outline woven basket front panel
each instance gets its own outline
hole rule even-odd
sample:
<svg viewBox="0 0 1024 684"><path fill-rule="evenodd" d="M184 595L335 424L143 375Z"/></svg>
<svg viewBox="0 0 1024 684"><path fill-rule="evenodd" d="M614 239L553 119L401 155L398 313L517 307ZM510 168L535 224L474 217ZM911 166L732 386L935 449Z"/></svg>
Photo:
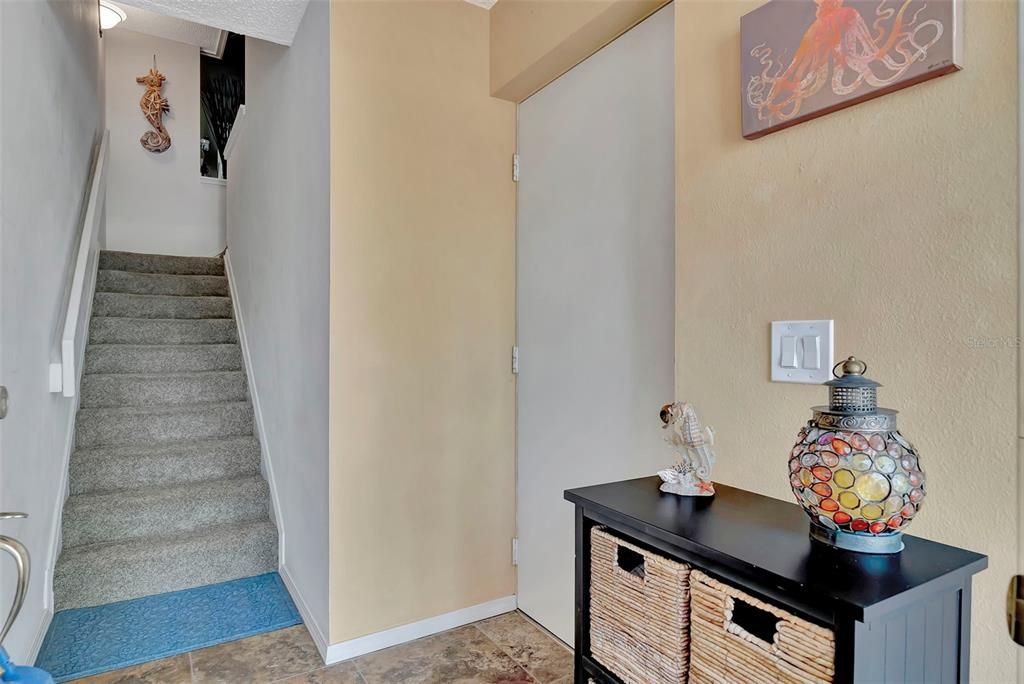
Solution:
<svg viewBox="0 0 1024 684"><path fill-rule="evenodd" d="M594 527L591 533L591 615L590 628L591 652L598 661L627 684L683 684L687 681L689 642L689 566L653 553L615 537L602 529ZM627 549L643 557L642 570L630 572L620 566L619 548Z"/></svg>
<svg viewBox="0 0 1024 684"><path fill-rule="evenodd" d="M692 571L690 578L691 600L691 651L690 680L692 684L750 683L820 684L832 682L834 677L835 643L832 631L809 622L714 579L698 571ZM775 633L771 644L755 636L732 621L735 604L741 601L776 617Z"/></svg>

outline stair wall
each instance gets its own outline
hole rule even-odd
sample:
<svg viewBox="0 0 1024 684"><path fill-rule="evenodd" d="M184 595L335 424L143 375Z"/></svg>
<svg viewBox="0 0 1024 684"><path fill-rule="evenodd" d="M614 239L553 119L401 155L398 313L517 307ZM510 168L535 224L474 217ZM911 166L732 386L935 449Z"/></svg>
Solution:
<svg viewBox="0 0 1024 684"><path fill-rule="evenodd" d="M247 350L252 394L263 423L265 460L272 468L283 543L281 574L323 654L329 641L329 548L328 371L330 274L330 137L329 30L333 8L326 2L310 2L291 47L283 52L271 44L251 39L246 42L247 108L244 129L231 153L227 215L229 248L226 259L243 347ZM281 139L281 131L287 131L287 145L267 143Z"/></svg>

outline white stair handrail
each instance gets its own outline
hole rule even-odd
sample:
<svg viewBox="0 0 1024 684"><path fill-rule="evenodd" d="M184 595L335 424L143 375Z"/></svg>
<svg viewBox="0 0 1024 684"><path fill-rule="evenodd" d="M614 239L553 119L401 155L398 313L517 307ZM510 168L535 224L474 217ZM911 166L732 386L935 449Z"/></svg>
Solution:
<svg viewBox="0 0 1024 684"><path fill-rule="evenodd" d="M70 291L60 347L61 359L60 364L50 364L51 392L62 392L65 397L76 396L81 361L84 352L98 264L100 225L104 212L106 193L106 182L109 136L109 130L104 132L92 171L86 207Z"/></svg>

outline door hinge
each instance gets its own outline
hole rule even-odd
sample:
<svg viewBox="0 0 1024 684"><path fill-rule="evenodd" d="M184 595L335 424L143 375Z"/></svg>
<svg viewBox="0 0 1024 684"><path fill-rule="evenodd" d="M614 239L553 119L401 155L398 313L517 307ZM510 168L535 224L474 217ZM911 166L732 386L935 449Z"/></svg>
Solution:
<svg viewBox="0 0 1024 684"><path fill-rule="evenodd" d="M520 162L518 153L513 154L512 173L512 177L514 182L518 182L520 177Z"/></svg>
<svg viewBox="0 0 1024 684"><path fill-rule="evenodd" d="M512 540L512 566L518 566L519 562L519 541L517 537L513 537Z"/></svg>
<svg viewBox="0 0 1024 684"><path fill-rule="evenodd" d="M519 351L518 346L512 346L511 365L511 369L513 374L519 374Z"/></svg>

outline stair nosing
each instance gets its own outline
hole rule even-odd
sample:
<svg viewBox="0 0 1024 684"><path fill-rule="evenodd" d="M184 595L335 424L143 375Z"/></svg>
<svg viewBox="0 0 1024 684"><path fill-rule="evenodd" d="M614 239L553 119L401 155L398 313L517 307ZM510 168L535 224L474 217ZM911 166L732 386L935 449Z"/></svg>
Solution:
<svg viewBox="0 0 1024 684"><path fill-rule="evenodd" d="M176 349L184 346L199 347L240 347L240 344L236 342L211 342L207 343L199 342L192 342L188 343L167 343L149 344L127 343L94 343L87 346L86 353L90 350L97 348L118 347L120 348L129 347L148 350L162 347L170 349ZM170 319L173 320L212 320L210 319ZM166 320L164 319L139 319L142 320ZM118 318L116 317L105 317L108 318Z"/></svg>
<svg viewBox="0 0 1024 684"><path fill-rule="evenodd" d="M206 343L200 342L167 343L163 342L150 344L105 342L101 343L90 343L86 346L86 357L90 350L98 347L103 348L129 348L140 351L144 350L165 349L170 350L185 347L199 348L200 347L236 347L240 353L241 345L237 342L210 342ZM95 371L86 371L82 374L87 375L95 374ZM193 320L220 320L218 319L190 319ZM191 320L189 319L175 319L178 320ZM153 319L143 319L146 320L155 320Z"/></svg>
<svg viewBox="0 0 1024 684"><path fill-rule="evenodd" d="M96 294L130 297L165 298L198 299L207 299L228 300L232 299L230 295L191 295L169 294L147 293L122 292L97 290Z"/></svg>
<svg viewBox="0 0 1024 684"><path fill-rule="evenodd" d="M200 295L190 294L165 294L143 293L108 290L97 288L94 294L113 295L122 295L135 297L140 296L165 297L174 297L182 299L212 298L231 299L231 295L210 295L204 294Z"/></svg>
<svg viewBox="0 0 1024 684"><path fill-rule="evenodd" d="M158 322L161 321L183 321L187 322L208 321L234 321L234 318L222 317L194 318L155 318L132 316L114 316L95 314L91 317L92 320L101 319L109 319ZM119 344L117 343L103 343L106 344ZM139 346L149 346L147 345L136 345ZM187 343L191 345L196 343Z"/></svg>
<svg viewBox="0 0 1024 684"><path fill-rule="evenodd" d="M234 441L258 441L257 435L231 435L220 437L175 440L146 445L151 448L172 450L179 445L183 448L193 446L222 443ZM77 454L81 454L85 457L90 457L89 452L98 452L107 450L125 448L123 449L139 448L141 445L122 444L120 445L104 445L91 447L77 448L72 452L72 458ZM115 458L137 458L140 456L125 456Z"/></svg>
<svg viewBox="0 0 1024 684"><path fill-rule="evenodd" d="M192 371L168 371L160 373L140 373L133 371L122 372L110 371L93 371L83 372L83 380L88 377L93 377L112 376L116 377L129 376L146 376L150 377L169 376L183 376L214 373L245 373L245 369L240 367L238 368L223 368L210 370Z"/></svg>
<svg viewBox="0 0 1024 684"><path fill-rule="evenodd" d="M142 479L152 483L136 486L93 486L73 493L68 496L102 496L110 494L122 494L152 487L174 487L188 485L195 486L199 484L216 480L236 479L247 477L262 477L259 452L240 451L236 453L222 454L226 458L223 462L235 466L244 466L238 469L232 468L227 469L229 475L222 477L209 477L194 479L156 480ZM127 463L161 462L166 463L183 458L179 455L171 456L163 454L140 456L112 456L105 458L80 458L74 462L76 469L93 467L100 469L129 467ZM208 455L192 455L184 460L211 460Z"/></svg>
<svg viewBox="0 0 1024 684"><path fill-rule="evenodd" d="M122 411L126 409L136 409L141 413L153 412L158 413L187 413L199 408L204 408L223 406L251 406L252 402L248 400L238 400L236 401L202 402L192 402L180 404L138 405L137 404L111 407L83 407L78 409L79 417L84 412L107 411Z"/></svg>
<svg viewBox="0 0 1024 684"><path fill-rule="evenodd" d="M101 250L99 256L99 264L103 265L104 257L114 260L121 258L135 258L141 261L149 260L151 267L156 267L156 264L170 260L176 260L200 262L206 265L214 265L221 273L179 273L174 271L150 270L106 269L104 270L124 270L124 272L145 274L152 273L170 275L217 275L222 276L226 275L226 269L223 257L219 256L201 256L156 254L126 251L122 250Z"/></svg>
<svg viewBox="0 0 1024 684"><path fill-rule="evenodd" d="M63 548L56 564L66 563L75 558L68 559L64 555L79 556L100 551L107 547L126 546L134 546L143 547L174 543L178 541L186 541L201 537L215 536L220 531L229 528L237 528L263 526L269 526L275 534L280 533L276 525L268 516L264 518L211 525L178 534L168 535L153 535L120 540L96 542Z"/></svg>
<svg viewBox="0 0 1024 684"><path fill-rule="evenodd" d="M138 380L147 379L159 379L201 376L206 376L220 374L244 374L245 370L242 367L237 369L223 369L192 371L170 371L151 373L142 373L133 371L120 373L116 372L97 372L82 374L96 377L111 376L122 378L133 377Z"/></svg>
<svg viewBox="0 0 1024 684"><path fill-rule="evenodd" d="M130 271L122 269L98 268L96 272L101 272L122 273L140 276L165 276L191 278L218 278L227 280L227 275L207 274L190 274L174 273L152 272Z"/></svg>
<svg viewBox="0 0 1024 684"><path fill-rule="evenodd" d="M122 495L127 492L131 492L134 498L138 498L147 494L151 493L160 498L174 499L182 491L190 491L201 485L207 485L217 483L225 486L229 483L245 481L260 482L269 489L269 486L258 471L257 473L232 477L214 478L170 485L150 485L142 487L130 488L100 492L93 492L71 495L65 500L65 516L69 504L76 503L71 500L80 501L86 499L93 499L116 495Z"/></svg>

